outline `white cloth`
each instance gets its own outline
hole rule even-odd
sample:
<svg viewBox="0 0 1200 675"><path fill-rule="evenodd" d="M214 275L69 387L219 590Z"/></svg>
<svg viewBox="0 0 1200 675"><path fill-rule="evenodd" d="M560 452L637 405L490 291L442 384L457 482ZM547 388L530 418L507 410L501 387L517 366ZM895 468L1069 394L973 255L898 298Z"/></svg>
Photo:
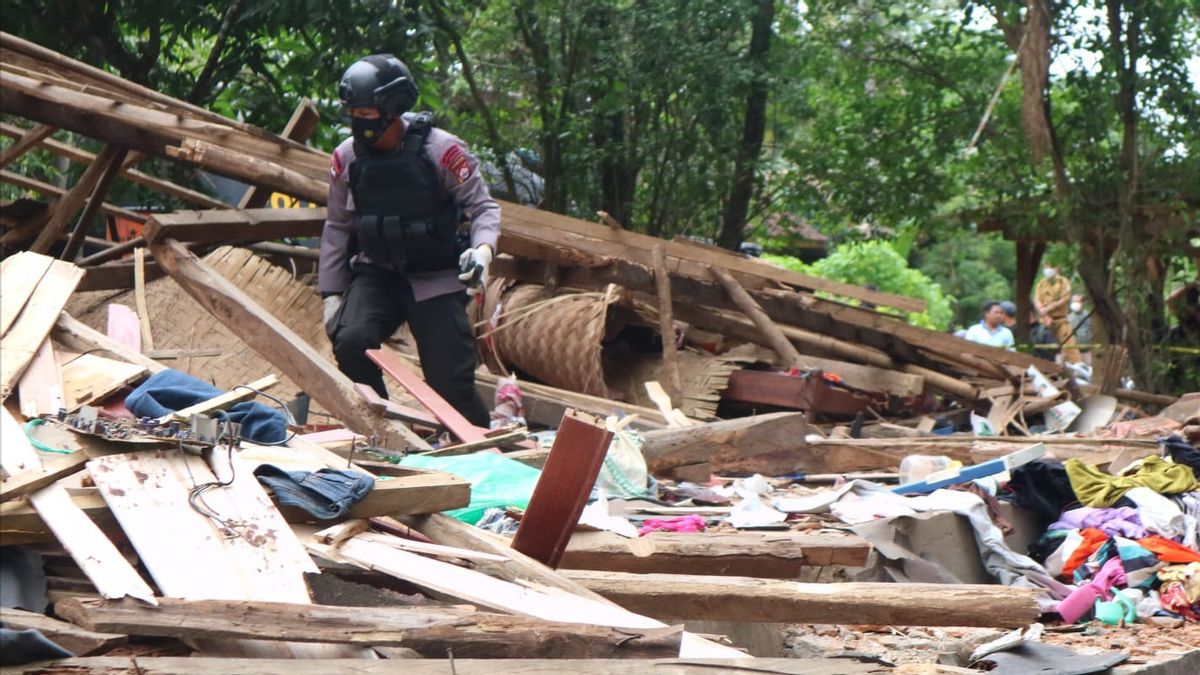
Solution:
<svg viewBox="0 0 1200 675"><path fill-rule="evenodd" d="M1195 518L1185 514L1177 503L1147 487L1135 487L1123 495L1135 503L1138 516L1143 526L1148 530L1169 539L1183 538L1185 547L1195 548L1196 530L1197 523ZM1191 543L1187 541L1190 537Z"/></svg>
<svg viewBox="0 0 1200 675"><path fill-rule="evenodd" d="M1012 349L1015 341L1011 330L1005 326L1001 325L994 330L989 329L985 323L983 321L968 328L964 336L968 340L990 346Z"/></svg>

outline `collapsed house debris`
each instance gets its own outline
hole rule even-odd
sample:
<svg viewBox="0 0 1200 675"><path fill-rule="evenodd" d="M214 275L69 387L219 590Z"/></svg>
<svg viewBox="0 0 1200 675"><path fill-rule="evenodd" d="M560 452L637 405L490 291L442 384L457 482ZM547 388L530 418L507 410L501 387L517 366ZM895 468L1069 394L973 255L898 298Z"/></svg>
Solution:
<svg viewBox="0 0 1200 675"><path fill-rule="evenodd" d="M3 227L0 384L4 401L0 533L5 572L23 591L1 610L6 631L37 630L46 640L19 639L28 672L327 672L336 666L371 671L370 659L403 658L414 673L450 657L462 672L538 671L707 672L758 656L751 667L765 672L876 672L901 663L847 644L871 644L871 627L1018 629L1005 651L1037 661L1039 623L1094 618L1185 649L1100 657L1105 664L1200 656L1199 485L1200 393L1177 399L1119 388L1119 349L1091 388L1079 386L1060 365L920 328L876 307L919 312L920 301L799 274L685 239L663 239L506 203L494 281L471 311L481 358L477 389L496 406L494 430L473 426L423 382L411 342L402 333L370 355L401 389L386 400L337 371L320 323L320 298L309 283L315 250L276 240L320 236L323 208L262 209L271 190L322 205L330 157L302 143L317 123L312 104L302 105L281 137L164 96L9 35L0 33L0 83L6 120L0 180L41 197L0 205ZM183 163L251 185L241 203L231 204L132 168L150 156ZM89 166L73 187L59 188L7 169L15 159L38 148ZM201 210L143 213L104 202L113 181L132 180ZM88 224L97 213L143 224L140 235L120 242L91 237ZM987 660L954 651L1002 635L984 630L932 656L951 673ZM786 624L796 659L739 634L750 624L782 638ZM59 128L104 144L96 154L49 137Z"/></svg>

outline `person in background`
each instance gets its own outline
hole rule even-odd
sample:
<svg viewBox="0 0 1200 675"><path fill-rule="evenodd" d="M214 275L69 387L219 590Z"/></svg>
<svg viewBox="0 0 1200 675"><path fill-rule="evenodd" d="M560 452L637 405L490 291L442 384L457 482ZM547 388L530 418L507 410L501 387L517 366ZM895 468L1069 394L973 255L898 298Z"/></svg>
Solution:
<svg viewBox="0 0 1200 675"><path fill-rule="evenodd" d="M1084 363L1091 364L1091 345L1093 341L1093 335L1090 311L1085 311L1082 294L1071 295L1067 320L1072 329L1074 340L1081 345L1080 350Z"/></svg>
<svg viewBox="0 0 1200 675"><path fill-rule="evenodd" d="M965 339L982 344L1009 349L1013 349L1014 339L1011 330L1003 324L1005 315L1000 302L990 301L983 305L983 317L979 323L969 327L965 335Z"/></svg>
<svg viewBox="0 0 1200 675"><path fill-rule="evenodd" d="M1072 334L1072 327L1068 320L1068 306L1071 296L1071 283L1062 276L1059 267L1048 265L1043 269L1043 278L1038 283L1035 289L1035 306L1041 318L1049 317L1053 334L1059 343L1064 359L1067 363L1078 363L1083 360Z"/></svg>
<svg viewBox="0 0 1200 675"><path fill-rule="evenodd" d="M1058 349L1058 345L1050 327L1051 322L1049 317L1038 317L1036 310L1031 310L1029 318L1030 332L1030 341L1033 346L1032 355L1036 358L1054 362Z"/></svg>
<svg viewBox="0 0 1200 675"><path fill-rule="evenodd" d="M1008 300L1000 302L1000 307L1004 314L1003 323L1011 331L1016 324L1017 309L1014 303Z"/></svg>

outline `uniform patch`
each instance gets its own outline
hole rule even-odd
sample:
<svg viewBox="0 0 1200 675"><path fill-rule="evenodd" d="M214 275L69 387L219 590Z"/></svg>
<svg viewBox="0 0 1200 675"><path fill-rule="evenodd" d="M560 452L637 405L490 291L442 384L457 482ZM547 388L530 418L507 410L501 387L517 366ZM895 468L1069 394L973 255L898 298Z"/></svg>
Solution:
<svg viewBox="0 0 1200 675"><path fill-rule="evenodd" d="M337 179L344 169L339 151L335 149L335 150L332 154L330 173L332 179Z"/></svg>
<svg viewBox="0 0 1200 675"><path fill-rule="evenodd" d="M458 145L453 145L443 154L440 164L455 178L456 182L460 184L466 181L470 177L472 169L466 155Z"/></svg>

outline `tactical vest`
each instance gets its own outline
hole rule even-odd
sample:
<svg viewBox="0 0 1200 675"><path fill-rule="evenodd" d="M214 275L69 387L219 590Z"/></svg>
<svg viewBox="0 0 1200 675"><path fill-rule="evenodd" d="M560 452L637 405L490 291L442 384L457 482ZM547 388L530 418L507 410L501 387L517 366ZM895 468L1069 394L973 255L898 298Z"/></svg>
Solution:
<svg viewBox="0 0 1200 675"><path fill-rule="evenodd" d="M457 233L461 212L452 196L442 188L435 164L426 152L425 143L432 127L429 114L421 114L408 122L401 148L397 152L379 153L355 145L356 158L349 168L349 186L355 202L359 248L374 260L388 262L397 269L406 272L426 272L457 268L460 250Z"/></svg>

